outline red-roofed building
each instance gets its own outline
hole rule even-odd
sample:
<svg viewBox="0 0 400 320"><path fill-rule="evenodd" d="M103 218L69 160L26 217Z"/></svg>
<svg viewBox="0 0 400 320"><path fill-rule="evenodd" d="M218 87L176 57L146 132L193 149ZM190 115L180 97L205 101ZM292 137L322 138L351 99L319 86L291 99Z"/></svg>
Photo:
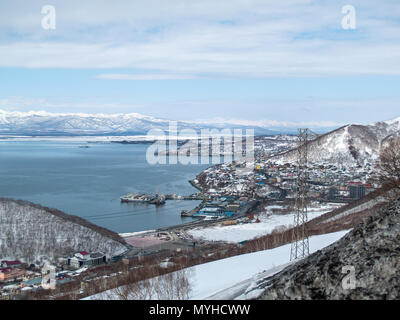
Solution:
<svg viewBox="0 0 400 320"><path fill-rule="evenodd" d="M77 253L72 257L67 259L67 264L73 267L78 268L85 266L99 265L100 264L105 263L107 259L105 254L100 252L90 253L89 253L85 251L82 251Z"/></svg>
<svg viewBox="0 0 400 320"><path fill-rule="evenodd" d="M1 267L4 268L18 268L22 266L22 262L18 260L8 261L9 260L5 260L1 261Z"/></svg>
<svg viewBox="0 0 400 320"><path fill-rule="evenodd" d="M75 255L75 257L77 257L79 259L87 259L89 257L90 253L85 251L79 251L81 252L77 252Z"/></svg>

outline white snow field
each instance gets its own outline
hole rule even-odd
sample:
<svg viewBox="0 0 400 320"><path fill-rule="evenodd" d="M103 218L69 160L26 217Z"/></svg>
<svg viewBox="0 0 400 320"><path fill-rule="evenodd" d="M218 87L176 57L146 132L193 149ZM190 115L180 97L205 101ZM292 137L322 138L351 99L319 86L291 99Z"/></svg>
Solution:
<svg viewBox="0 0 400 320"><path fill-rule="evenodd" d="M226 226L217 226L202 228L196 228L186 232L195 239L200 239L210 241L220 241L237 243L243 241L252 239L271 233L276 228L282 226L289 228L293 223L293 214L274 214L268 215L264 214L259 216L260 223L254 223L256 222ZM310 220L317 217L338 207L338 204L327 204L322 207L310 210L308 213L308 219Z"/></svg>
<svg viewBox="0 0 400 320"><path fill-rule="evenodd" d="M290 261L290 252L291 244L287 244L273 249L256 252L237 256L208 263L192 267L193 277L191 281L192 287L192 291L190 299L206 299L214 297L216 299L233 299L242 294L244 281L250 285L259 272L266 272L271 275L283 269ZM344 236L350 230L310 237L310 254L335 242Z"/></svg>
<svg viewBox="0 0 400 320"><path fill-rule="evenodd" d="M197 300L213 299L228 300L253 298L262 292L253 291L246 293L247 289L251 288L254 281L259 278L279 272L285 267L290 264L290 251L291 243L283 246L272 249L236 256L207 263L188 268L188 273L190 276L191 292L188 299ZM349 230L310 237L310 253L315 252L335 242L344 236ZM114 299L118 299L118 296L113 294L111 289L106 292L101 293L85 298L91 300Z"/></svg>

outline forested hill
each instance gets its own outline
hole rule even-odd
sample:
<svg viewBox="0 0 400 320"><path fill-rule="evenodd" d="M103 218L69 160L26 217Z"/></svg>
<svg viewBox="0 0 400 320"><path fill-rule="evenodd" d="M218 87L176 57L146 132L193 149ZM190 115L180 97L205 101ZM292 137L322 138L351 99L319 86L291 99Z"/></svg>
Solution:
<svg viewBox="0 0 400 320"><path fill-rule="evenodd" d="M117 234L111 231L93 224L83 219L76 216L69 215L58 210L44 207L25 201L0 198L0 259L19 259L29 263L39 263L46 260L53 261L60 257L70 255L78 251L90 251L88 252L100 251L105 253L110 256L122 253L126 250L125 243L123 239Z"/></svg>

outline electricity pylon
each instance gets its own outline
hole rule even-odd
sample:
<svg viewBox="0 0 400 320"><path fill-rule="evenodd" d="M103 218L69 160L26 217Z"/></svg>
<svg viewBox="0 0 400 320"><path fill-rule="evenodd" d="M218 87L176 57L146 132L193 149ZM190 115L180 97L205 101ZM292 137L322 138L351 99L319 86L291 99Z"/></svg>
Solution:
<svg viewBox="0 0 400 320"><path fill-rule="evenodd" d="M296 199L295 204L294 224L293 228L291 250L290 260L306 257L309 253L309 240L306 225L308 218L307 206L308 180L308 143L310 136L318 136L308 129L298 129L297 163Z"/></svg>

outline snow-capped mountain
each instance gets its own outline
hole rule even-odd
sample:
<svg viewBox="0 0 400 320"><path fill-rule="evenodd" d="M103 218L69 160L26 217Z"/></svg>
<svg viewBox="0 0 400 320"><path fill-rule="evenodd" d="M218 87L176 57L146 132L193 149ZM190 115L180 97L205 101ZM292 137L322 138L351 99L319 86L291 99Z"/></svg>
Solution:
<svg viewBox="0 0 400 320"><path fill-rule="evenodd" d="M378 158L380 150L387 140L394 136L400 135L400 117L393 120L377 122L370 125L363 125L351 124L339 128L326 134L318 136L317 138L309 142L308 147L308 157L311 162L326 162L335 163L339 165L352 166L364 165L367 162L373 162ZM297 160L297 151L295 149L277 156L273 158L279 162L292 162Z"/></svg>
<svg viewBox="0 0 400 320"><path fill-rule="evenodd" d="M142 115L136 113L126 114L114 114L110 115L102 114L64 113L51 113L43 111L19 112L9 112L0 110L0 133L5 134L38 134L42 135L47 134L101 134L142 133L154 128L164 128L168 127L168 121Z"/></svg>
<svg viewBox="0 0 400 320"><path fill-rule="evenodd" d="M123 114L95 114L73 113L51 113L43 111L17 112L11 112L0 110L0 134L17 135L126 135L145 134L152 129L159 129L168 131L170 121L166 119L160 119L135 113ZM249 128L255 129L257 134L275 134L276 132L264 128L230 124L195 123L178 121L178 130L187 129L193 129L198 130L204 128L231 128L231 127L244 129Z"/></svg>

